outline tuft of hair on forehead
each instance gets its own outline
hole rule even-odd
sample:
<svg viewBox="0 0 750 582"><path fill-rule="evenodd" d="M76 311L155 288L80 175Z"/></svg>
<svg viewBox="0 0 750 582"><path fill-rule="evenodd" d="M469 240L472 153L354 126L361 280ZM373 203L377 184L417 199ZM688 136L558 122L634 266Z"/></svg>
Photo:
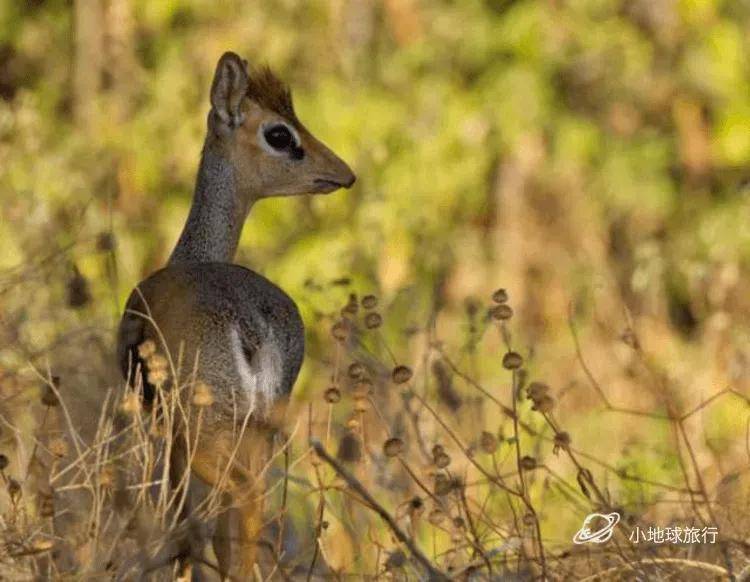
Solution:
<svg viewBox="0 0 750 582"><path fill-rule="evenodd" d="M291 91L287 84L280 80L267 65L249 72L247 96L263 108L275 112L297 126L299 123L294 110Z"/></svg>

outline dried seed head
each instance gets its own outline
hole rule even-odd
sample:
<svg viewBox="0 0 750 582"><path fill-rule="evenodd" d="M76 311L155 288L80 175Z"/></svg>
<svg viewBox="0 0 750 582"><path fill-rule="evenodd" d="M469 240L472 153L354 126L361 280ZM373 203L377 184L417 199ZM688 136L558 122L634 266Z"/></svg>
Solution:
<svg viewBox="0 0 750 582"><path fill-rule="evenodd" d="M553 451L556 455L560 449L564 450L568 449L571 443L571 439L569 433L563 431L555 434Z"/></svg>
<svg viewBox="0 0 750 582"><path fill-rule="evenodd" d="M386 440L383 446L384 454L388 457L395 457L402 453L404 448L404 442L399 437L393 437Z"/></svg>
<svg viewBox="0 0 750 582"><path fill-rule="evenodd" d="M522 470L528 471L533 470L537 468L537 462L535 458L527 455L520 458L520 465Z"/></svg>
<svg viewBox="0 0 750 582"><path fill-rule="evenodd" d="M496 436L491 433L487 431L483 431L480 437L480 446L483 451L488 454L492 454L497 450L498 442Z"/></svg>
<svg viewBox="0 0 750 582"><path fill-rule="evenodd" d="M444 448L443 446L439 444L435 444L432 449L432 452L433 458L438 456L439 455L444 453Z"/></svg>
<svg viewBox="0 0 750 582"><path fill-rule="evenodd" d="M362 364L358 362L353 362L355 363L350 364L347 371L348 376L352 379L358 379L365 374L365 368Z"/></svg>
<svg viewBox="0 0 750 582"><path fill-rule="evenodd" d="M553 410L554 404L554 400L550 395L545 395L540 398L534 402L532 409L541 413L549 413Z"/></svg>
<svg viewBox="0 0 750 582"><path fill-rule="evenodd" d="M364 398L372 393L372 383L368 378L363 378L356 382L352 388L352 392L355 397Z"/></svg>
<svg viewBox="0 0 750 582"><path fill-rule="evenodd" d="M492 301L499 304L503 304L507 302L509 297L507 292L504 288L499 288L493 293L492 297Z"/></svg>
<svg viewBox="0 0 750 582"><path fill-rule="evenodd" d="M371 312L366 315L365 320L365 326L369 329L374 329L379 328L382 324L382 317L379 313L375 312Z"/></svg>
<svg viewBox="0 0 750 582"><path fill-rule="evenodd" d="M342 310L342 315L355 315L358 313L359 307L356 294L351 293L348 302Z"/></svg>
<svg viewBox="0 0 750 582"><path fill-rule="evenodd" d="M140 358L146 360L155 354L157 349L156 344L153 340L147 339L138 346L138 354Z"/></svg>
<svg viewBox="0 0 750 582"><path fill-rule="evenodd" d="M192 401L195 406L200 407L205 407L210 406L214 403L213 390L209 385L201 381L195 382Z"/></svg>
<svg viewBox="0 0 750 582"><path fill-rule="evenodd" d="M102 252L106 252L114 250L116 245L116 241L113 233L109 232L102 232L98 234L97 239L96 246L98 251Z"/></svg>
<svg viewBox="0 0 750 582"><path fill-rule="evenodd" d="M68 306L72 308L81 308L88 304L91 300L91 294L88 281L74 265L72 274L68 280L67 285L67 298Z"/></svg>
<svg viewBox="0 0 750 582"><path fill-rule="evenodd" d="M531 382L526 390L528 398L534 401L538 400L549 392L549 385L539 382Z"/></svg>
<svg viewBox="0 0 750 582"><path fill-rule="evenodd" d="M503 367L509 370L515 370L519 368L523 365L523 359L521 355L513 351L509 351L504 355L502 363Z"/></svg>
<svg viewBox="0 0 750 582"><path fill-rule="evenodd" d="M161 387L168 379L168 374L166 369L160 368L149 370L147 377L147 381L151 384L157 387Z"/></svg>
<svg viewBox="0 0 750 582"><path fill-rule="evenodd" d="M345 320L339 320L332 326L331 331L332 336L338 341L343 342L348 338L349 332L349 323Z"/></svg>
<svg viewBox="0 0 750 582"><path fill-rule="evenodd" d="M378 300L376 296L371 294L363 297L362 302L362 306L368 310L373 309L378 305Z"/></svg>
<svg viewBox="0 0 750 582"><path fill-rule="evenodd" d="M8 467L9 462L8 457L4 454L0 454L0 471L4 471L4 469Z"/></svg>
<svg viewBox="0 0 750 582"><path fill-rule="evenodd" d="M326 401L330 404L338 403L341 399L341 393L339 389L335 386L330 386L325 392L324 397Z"/></svg>
<svg viewBox="0 0 750 582"><path fill-rule="evenodd" d="M428 515L428 520L433 526L437 526L445 520L446 516L445 512L439 508L434 508Z"/></svg>
<svg viewBox="0 0 750 582"><path fill-rule="evenodd" d="M99 483L102 488L107 489L111 488L114 481L114 471L110 465L105 465L101 470L98 475L99 479Z"/></svg>
<svg viewBox="0 0 750 582"><path fill-rule="evenodd" d="M130 415L135 415L139 411L141 404L137 394L129 390L123 397L122 401L120 405L120 410L124 413Z"/></svg>
<svg viewBox="0 0 750 582"><path fill-rule="evenodd" d="M413 374L412 370L408 367L404 365L400 365L395 367L392 371L392 381L397 384L403 384L407 382L412 378Z"/></svg>
<svg viewBox="0 0 750 582"><path fill-rule="evenodd" d="M441 469L447 467L451 462L451 458L448 454L444 453L440 453L440 454L434 457L434 462L436 466Z"/></svg>
<svg viewBox="0 0 750 582"><path fill-rule="evenodd" d="M363 413L369 409L369 403L367 398L361 397L355 397L354 402L354 410L359 413Z"/></svg>
<svg viewBox="0 0 750 582"><path fill-rule="evenodd" d="M69 451L69 448L66 440L62 437L56 437L50 441L49 445L49 449L50 453L56 457L61 458L67 455Z"/></svg>
<svg viewBox="0 0 750 582"><path fill-rule="evenodd" d="M158 353L154 352L148 357L146 361L146 365L149 371L160 370L166 371L169 367L169 363L166 357Z"/></svg>
<svg viewBox="0 0 750 582"><path fill-rule="evenodd" d="M360 425L360 424L359 420L355 417L353 416L348 419L346 423L346 427L350 430L354 431L358 429Z"/></svg>
<svg viewBox="0 0 750 582"><path fill-rule="evenodd" d="M509 305L505 304L497 305L490 310L490 314L494 319L503 321L508 320L513 316L513 310Z"/></svg>
<svg viewBox="0 0 750 582"><path fill-rule="evenodd" d="M453 490L454 482L448 477L444 473L439 473L435 475L434 486L434 491L435 495L439 496L443 496L449 494Z"/></svg>

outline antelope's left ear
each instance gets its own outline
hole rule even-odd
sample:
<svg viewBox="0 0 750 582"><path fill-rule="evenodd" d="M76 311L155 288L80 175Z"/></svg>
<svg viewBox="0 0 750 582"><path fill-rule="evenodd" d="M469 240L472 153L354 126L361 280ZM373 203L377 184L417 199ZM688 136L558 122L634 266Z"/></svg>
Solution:
<svg viewBox="0 0 750 582"><path fill-rule="evenodd" d="M218 62L212 84L210 98L213 111L221 124L225 125L229 129L234 129L244 121L241 111L241 101L247 95L248 84L247 62L232 52L225 52Z"/></svg>

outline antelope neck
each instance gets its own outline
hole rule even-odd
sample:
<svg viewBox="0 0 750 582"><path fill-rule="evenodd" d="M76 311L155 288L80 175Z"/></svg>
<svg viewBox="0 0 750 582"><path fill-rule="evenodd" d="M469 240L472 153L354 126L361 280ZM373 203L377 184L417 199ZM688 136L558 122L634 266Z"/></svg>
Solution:
<svg viewBox="0 0 750 582"><path fill-rule="evenodd" d="M207 143L203 149L192 205L186 224L169 260L169 264L176 264L210 262L231 262L235 255L243 225L253 201L240 195L233 166L227 158Z"/></svg>

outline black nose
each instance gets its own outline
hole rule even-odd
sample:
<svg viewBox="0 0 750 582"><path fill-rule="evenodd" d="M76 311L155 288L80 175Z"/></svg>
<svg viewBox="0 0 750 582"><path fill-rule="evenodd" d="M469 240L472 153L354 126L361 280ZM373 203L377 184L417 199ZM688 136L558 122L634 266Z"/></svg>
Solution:
<svg viewBox="0 0 750 582"><path fill-rule="evenodd" d="M351 188L356 181L356 175L353 173L351 173L348 179L341 184L346 188Z"/></svg>

